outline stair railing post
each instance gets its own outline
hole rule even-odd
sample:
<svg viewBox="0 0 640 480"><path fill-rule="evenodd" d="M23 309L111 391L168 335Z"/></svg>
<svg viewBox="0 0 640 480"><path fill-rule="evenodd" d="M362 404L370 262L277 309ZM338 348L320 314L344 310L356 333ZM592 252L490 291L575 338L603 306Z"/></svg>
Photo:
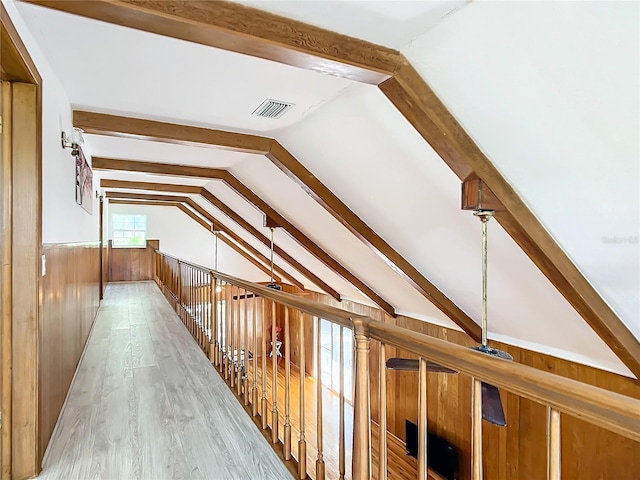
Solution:
<svg viewBox="0 0 640 480"><path fill-rule="evenodd" d="M370 348L370 341L366 327L361 319L353 318L355 345L356 343L355 374L354 418L353 441L353 464L352 473L354 479L363 480L371 479L371 448L370 407L370 364L369 360Z"/></svg>
<svg viewBox="0 0 640 480"><path fill-rule="evenodd" d="M547 480L561 480L561 431L560 412L549 406L547 408L547 461L548 467Z"/></svg>

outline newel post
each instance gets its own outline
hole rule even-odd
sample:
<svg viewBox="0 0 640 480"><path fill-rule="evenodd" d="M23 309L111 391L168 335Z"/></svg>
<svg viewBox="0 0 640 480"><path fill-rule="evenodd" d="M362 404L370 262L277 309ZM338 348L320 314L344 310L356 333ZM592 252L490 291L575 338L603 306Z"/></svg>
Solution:
<svg viewBox="0 0 640 480"><path fill-rule="evenodd" d="M355 373L354 422L353 436L354 440L352 466L353 480L365 480L371 478L371 430L370 415L371 411L370 404L370 363L369 359L370 349L370 341L366 327L361 319L353 319L356 352L355 359Z"/></svg>

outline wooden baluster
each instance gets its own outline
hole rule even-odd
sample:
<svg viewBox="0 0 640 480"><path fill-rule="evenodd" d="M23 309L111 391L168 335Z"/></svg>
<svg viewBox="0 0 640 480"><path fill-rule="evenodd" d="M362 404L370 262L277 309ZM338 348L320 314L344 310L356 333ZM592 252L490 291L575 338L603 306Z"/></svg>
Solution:
<svg viewBox="0 0 640 480"><path fill-rule="evenodd" d="M344 480L346 472L346 462L345 439L345 404L344 381L344 329L341 325L339 338L340 344L339 354L340 362L340 369L339 380L340 384L339 397L339 479Z"/></svg>
<svg viewBox="0 0 640 480"><path fill-rule="evenodd" d="M370 381L369 363L370 341L365 327L361 319L353 319L356 348L354 415L354 432L353 463L352 474L354 479L371 479L371 454L370 403L369 385Z"/></svg>
<svg viewBox="0 0 640 480"><path fill-rule="evenodd" d="M236 344L237 372L237 395L242 396L242 387L243 383L242 379L243 365L242 357L243 351L243 342L242 319L242 305L240 299L241 298L239 286L236 290L236 307L237 339Z"/></svg>
<svg viewBox="0 0 640 480"><path fill-rule="evenodd" d="M387 398L386 375L386 345L380 341L379 356L379 441L379 445L378 454L379 452L378 477L379 480L386 480L388 473L387 433Z"/></svg>
<svg viewBox="0 0 640 480"><path fill-rule="evenodd" d="M196 276L194 288L195 297L194 316L196 320L195 324L196 334L196 340L199 346L202 347L201 326L202 321L201 314L201 270L195 270L195 276Z"/></svg>
<svg viewBox="0 0 640 480"><path fill-rule="evenodd" d="M225 354L227 347L228 311L228 306L227 297L228 287L226 283L219 280L221 287L220 297L221 299L221 311L224 306L224 310L219 312L220 325L219 326L219 367L222 374L226 371L225 365L226 365ZM216 311L218 311L218 307L216 304Z"/></svg>
<svg viewBox="0 0 640 480"><path fill-rule="evenodd" d="M284 305L284 320L285 324L284 329L284 335L283 346L285 349L285 407L284 430L284 454L285 460L291 460L291 434L290 411L290 360L291 347L290 342L289 308Z"/></svg>
<svg viewBox="0 0 640 480"><path fill-rule="evenodd" d="M218 367L218 330L217 291L216 293L217 280L214 275L210 273L209 280L210 296L209 320L210 324L209 327L210 335L209 356L214 367Z"/></svg>
<svg viewBox="0 0 640 480"><path fill-rule="evenodd" d="M249 358L249 331L248 308L248 292L245 288L243 301L244 311L244 348L243 352L244 356L243 367L243 377L244 399L244 405L249 406L249 371L250 367Z"/></svg>
<svg viewBox="0 0 640 480"><path fill-rule="evenodd" d="M427 362L425 358L420 358L419 363L419 380L418 419L418 480L427 480L428 458L428 451L427 444L428 440L427 431L427 402L428 404L427 389L428 384L427 375Z"/></svg>
<svg viewBox="0 0 640 480"><path fill-rule="evenodd" d="M177 261L177 270L172 271L171 280L171 286L170 288L171 292L175 292L177 294L178 304L175 308L177 311L180 318L184 324L184 318L182 314L182 298L183 293L182 282L182 278L181 276L182 272L181 263ZM173 280L177 273L177 278L175 281Z"/></svg>
<svg viewBox="0 0 640 480"><path fill-rule="evenodd" d="M233 381L228 377L231 372L231 364L230 366L229 361L231 346L231 299L231 284L227 283L225 285L225 315L227 320L225 329L224 356L224 376L225 380L229 380L229 384Z"/></svg>
<svg viewBox="0 0 640 480"><path fill-rule="evenodd" d="M266 339L266 310L267 300L263 296L262 307L262 324L261 333L262 349L261 347L262 355L262 428L266 429L268 425L267 418L267 411L268 407L267 400L267 367L266 352L267 348Z"/></svg>
<svg viewBox="0 0 640 480"><path fill-rule="evenodd" d="M198 294L198 304L199 309L198 313L199 323L199 336L201 348L204 350L206 349L205 344L205 321L204 308L205 310L204 295L205 291L204 286L204 272L199 271Z"/></svg>
<svg viewBox="0 0 640 480"><path fill-rule="evenodd" d="M305 426L305 397L306 375L306 368L304 320L304 314L298 311L299 323L299 359L300 371L299 416L299 430L300 428L298 447L298 464L299 468L298 473L301 480L305 479L307 475L306 470L306 464L307 456L306 449Z"/></svg>
<svg viewBox="0 0 640 480"><path fill-rule="evenodd" d="M275 301L272 301L272 353L271 351L272 358L272 443L276 443L279 441L278 422L278 403L277 399L278 387L278 362L277 347L276 324L276 305Z"/></svg>
<svg viewBox="0 0 640 480"><path fill-rule="evenodd" d="M252 301L253 333L253 338L254 342L253 349L253 379L252 402L252 414L254 417L258 415L258 365L258 331L257 326L258 322L257 307L257 296L254 292Z"/></svg>
<svg viewBox="0 0 640 480"><path fill-rule="evenodd" d="M548 467L547 480L561 480L561 429L560 412L549 406L547 408L547 461Z"/></svg>
<svg viewBox="0 0 640 480"><path fill-rule="evenodd" d="M194 320L193 322L194 314L194 272L193 268L189 267L189 298L188 309L189 311L187 316L189 323L189 330L192 336L195 337L194 332Z"/></svg>
<svg viewBox="0 0 640 480"><path fill-rule="evenodd" d="M472 380L472 436L471 440L472 454L472 480L482 480L483 476L482 441L482 382L474 378Z"/></svg>
<svg viewBox="0 0 640 480"><path fill-rule="evenodd" d="M232 390L235 386L236 372L236 358L237 346L236 323L237 315L236 302L234 301L234 297L238 290L236 286L231 285L231 299L230 303L231 321L230 356L230 360L231 370L230 374L231 378L231 386Z"/></svg>
<svg viewBox="0 0 640 480"><path fill-rule="evenodd" d="M321 340L321 319L316 316L316 362L317 370L316 374L317 380L316 390L317 404L316 422L317 424L317 448L316 471L316 480L325 480L325 464L323 456L323 396L322 373Z"/></svg>

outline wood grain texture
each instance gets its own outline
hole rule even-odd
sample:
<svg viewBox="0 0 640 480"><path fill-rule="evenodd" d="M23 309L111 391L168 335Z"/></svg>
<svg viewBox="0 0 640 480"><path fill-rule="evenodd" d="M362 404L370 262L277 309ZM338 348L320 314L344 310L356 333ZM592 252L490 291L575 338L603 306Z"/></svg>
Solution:
<svg viewBox="0 0 640 480"><path fill-rule="evenodd" d="M162 175L181 176L208 179L218 179L224 176L225 170L210 168L185 165L138 161L97 157L92 157L92 169L97 170L132 171Z"/></svg>
<svg viewBox="0 0 640 480"><path fill-rule="evenodd" d="M99 260L100 252L98 243L66 244L44 245L43 252L47 260L47 273L42 280L43 297L42 312L39 328L39 361L38 373L40 398L39 403L39 439L40 451L43 456L49 442L88 337L99 305Z"/></svg>
<svg viewBox="0 0 640 480"><path fill-rule="evenodd" d="M108 266L109 276L109 282L150 280L153 280L155 276L155 260L154 253L159 247L159 240L148 239L146 248L121 248L112 246L112 240L109 240L108 249L109 247L109 262Z"/></svg>
<svg viewBox="0 0 640 480"><path fill-rule="evenodd" d="M271 139L247 134L223 131L206 128L168 123L129 117L74 110L73 115L73 124L88 133L128 138L144 139L181 145L210 146L241 152L263 154L269 150Z"/></svg>
<svg viewBox="0 0 640 480"><path fill-rule="evenodd" d="M52 0L29 0L33 3L55 9L163 35L307 69L376 85L391 75L398 60L399 53L394 50L260 10L229 2L187 1L119 1L83 2Z"/></svg>
<svg viewBox="0 0 640 480"><path fill-rule="evenodd" d="M11 416L12 446L12 475L16 478L26 478L36 475L39 469L38 424L38 395L37 358L40 272L39 251L41 243L40 204L40 171L37 85L14 82L12 104L12 165L13 218L21 218L19 222L13 222L12 264L21 268L12 268L12 343L12 412Z"/></svg>
<svg viewBox="0 0 640 480"><path fill-rule="evenodd" d="M194 185L187 185L167 184L147 182L139 182L129 181L113 180L102 178L100 181L100 188L136 189L170 192L188 194L199 194L202 187Z"/></svg>
<svg viewBox="0 0 640 480"><path fill-rule="evenodd" d="M30 55L15 28L4 6L0 4L0 76L3 81L11 81L37 84L41 84L41 77Z"/></svg>
<svg viewBox="0 0 640 480"><path fill-rule="evenodd" d="M0 375L2 380L1 387L1 410L3 418L3 423L1 429L1 462L0 479L8 480L11 474L11 397L12 375L11 369L12 357L12 272L13 265L12 250L13 235L12 230L13 199L12 186L12 121L12 88L11 83L3 81L1 102L4 121L2 136L2 155L0 159L0 194L1 198L0 221L0 285L1 341L2 361Z"/></svg>
<svg viewBox="0 0 640 480"><path fill-rule="evenodd" d="M214 479L249 478L278 480L292 478L218 375L154 284L150 282L128 283L109 284L85 353L51 444L40 479L49 480L59 479L82 480L89 478L124 478L134 480L185 478Z"/></svg>
<svg viewBox="0 0 640 480"><path fill-rule="evenodd" d="M380 89L434 149L462 181L473 173L479 177L493 193L506 210L495 214L495 218L565 298L629 369L640 379L640 343L617 315L582 274L566 253L553 238L505 178L484 154L408 61L404 58L399 64L394 76L380 85Z"/></svg>
<svg viewBox="0 0 640 480"><path fill-rule="evenodd" d="M480 342L480 326L453 302L371 228L279 143L275 140L266 156L281 170L312 197L355 236L368 246L388 265L404 278L417 290L475 340Z"/></svg>

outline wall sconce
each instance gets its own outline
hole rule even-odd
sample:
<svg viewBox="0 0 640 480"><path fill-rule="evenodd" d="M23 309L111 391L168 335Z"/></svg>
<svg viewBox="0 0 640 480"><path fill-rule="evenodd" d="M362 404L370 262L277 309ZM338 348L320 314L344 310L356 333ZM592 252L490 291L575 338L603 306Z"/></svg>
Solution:
<svg viewBox="0 0 640 480"><path fill-rule="evenodd" d="M77 157L79 154L79 146L81 146L85 143L83 135L83 130L78 128L73 127L71 135L70 133L69 137L63 130L61 136L61 142L62 148L68 148L72 149L71 156Z"/></svg>

